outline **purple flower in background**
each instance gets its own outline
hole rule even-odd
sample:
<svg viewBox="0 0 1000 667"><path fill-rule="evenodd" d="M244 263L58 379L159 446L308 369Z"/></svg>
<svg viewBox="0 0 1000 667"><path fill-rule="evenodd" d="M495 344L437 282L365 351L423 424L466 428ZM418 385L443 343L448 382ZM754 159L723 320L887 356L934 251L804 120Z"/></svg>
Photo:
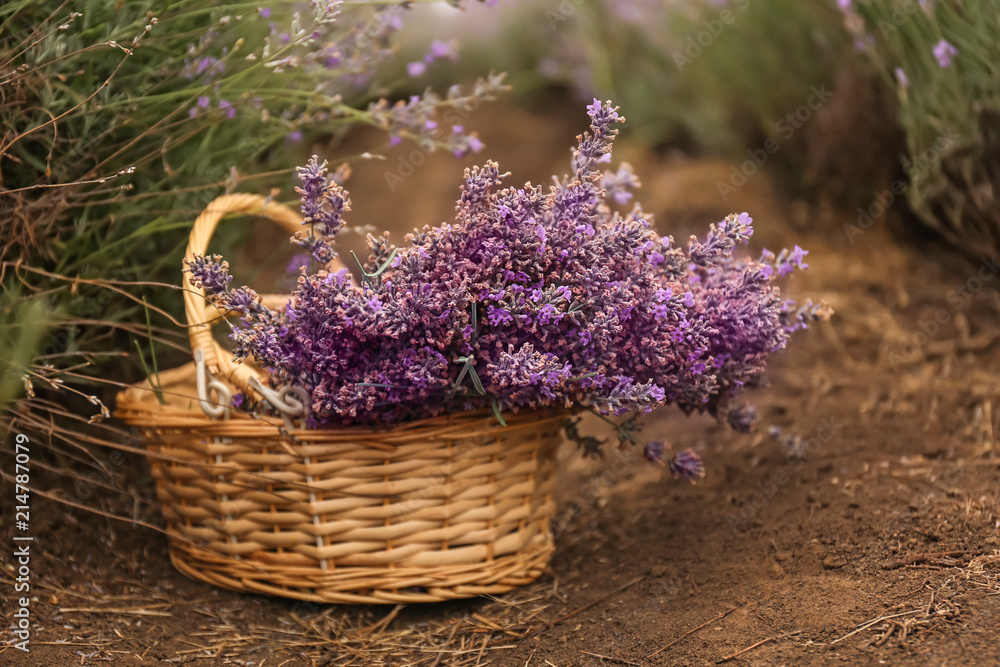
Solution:
<svg viewBox="0 0 1000 667"><path fill-rule="evenodd" d="M668 467L672 475L676 478L682 478L692 481L705 476L704 466L700 457L692 449L685 449L675 455L668 463Z"/></svg>
<svg viewBox="0 0 1000 667"><path fill-rule="evenodd" d="M956 48L946 40L942 39L933 47L933 53L941 68L946 68L950 66L958 53Z"/></svg>
<svg viewBox="0 0 1000 667"><path fill-rule="evenodd" d="M644 447L643 454L646 459L652 463L662 466L666 464L666 444L662 441L650 441Z"/></svg>
<svg viewBox="0 0 1000 667"><path fill-rule="evenodd" d="M226 100L220 100L219 104L218 106L220 110L226 110L226 117L230 119L235 118L236 114L236 110L232 103Z"/></svg>
<svg viewBox="0 0 1000 667"><path fill-rule="evenodd" d="M425 63L421 61L415 61L407 63L407 73L412 79L423 75L426 71L427 67Z"/></svg>
<svg viewBox="0 0 1000 667"><path fill-rule="evenodd" d="M605 171L602 178L602 185L606 190L606 197L611 198L619 205L626 205L633 197L632 189L641 187L641 182L635 174L630 164L622 162L616 172ZM610 153L606 155L610 159Z"/></svg>
<svg viewBox="0 0 1000 667"><path fill-rule="evenodd" d="M389 100L381 99L369 105L368 110L374 120L384 127L391 137L410 135L419 140L423 146L445 148L460 157L471 151L475 152L482 148L482 143L474 133L466 134L462 125L452 125L451 134L441 131L442 117L438 114L443 101L429 89L422 95L414 95L390 105ZM492 99L495 93L507 89L503 82L503 75L492 75L476 83L472 95L465 96L455 87L449 90L447 103L455 108L464 109L475 100ZM427 70L424 62L417 62L410 74Z"/></svg>
<svg viewBox="0 0 1000 667"><path fill-rule="evenodd" d="M785 449L786 455L791 458L804 460L808 458L808 442L801 437L795 434L789 434L779 438L782 445Z"/></svg>
<svg viewBox="0 0 1000 667"><path fill-rule="evenodd" d="M756 408L750 405L744 405L738 408L730 410L727 416L727 420L731 428L742 433L750 433L756 430L758 415Z"/></svg>
<svg viewBox="0 0 1000 667"><path fill-rule="evenodd" d="M198 96L197 101L197 106L201 108L208 108L211 99L207 96Z"/></svg>
<svg viewBox="0 0 1000 667"><path fill-rule="evenodd" d="M270 17L271 13L271 9L266 7L262 7L258 9L259 16L266 19Z"/></svg>
<svg viewBox="0 0 1000 667"><path fill-rule="evenodd" d="M286 135L285 139L287 143L296 143L302 141L303 137L302 131L298 130L294 130Z"/></svg>
<svg viewBox="0 0 1000 667"><path fill-rule="evenodd" d="M290 259L286 269L286 273L295 275L299 273L300 269L309 265L311 261L311 257L309 255L302 253L297 253Z"/></svg>
<svg viewBox="0 0 1000 667"><path fill-rule="evenodd" d="M909 80L904 70L900 67L895 67L894 72L895 76L899 84L906 90L909 86Z"/></svg>
<svg viewBox="0 0 1000 667"><path fill-rule="evenodd" d="M441 40L434 40L432 43L428 52L425 56L425 61L429 64L438 59L448 59L454 61L458 59L458 46L457 42L453 41L446 42Z"/></svg>

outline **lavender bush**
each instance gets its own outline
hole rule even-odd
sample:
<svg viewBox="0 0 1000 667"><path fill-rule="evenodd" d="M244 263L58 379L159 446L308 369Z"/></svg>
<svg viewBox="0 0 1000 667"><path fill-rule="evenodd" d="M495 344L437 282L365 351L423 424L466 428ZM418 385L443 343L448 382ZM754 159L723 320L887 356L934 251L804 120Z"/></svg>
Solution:
<svg viewBox="0 0 1000 667"><path fill-rule="evenodd" d="M899 3L882 0L859 2L837 0L847 28L882 73L884 81L898 99L899 121L906 136L907 152L902 161L908 202L919 220L975 258L986 251L1000 249L1000 78L996 72L1000 56L1000 42L997 38L997 18L1000 13L1000 0L950 0ZM845 224L844 230L852 241L861 228Z"/></svg>
<svg viewBox="0 0 1000 667"><path fill-rule="evenodd" d="M322 267L336 255L332 244L349 206L346 192L329 178L315 156L299 173L304 230L295 237L317 268L303 267L291 300L282 312L266 309L252 288L232 288L227 264L219 257L198 257L185 268L218 306L243 315L232 329L236 359L251 357L273 373L274 385L300 385L312 395L309 427L355 423L384 424L460 410L492 408L501 420L504 411L548 406L591 409L601 415L649 412L655 405L675 404L686 411L726 412L729 397L759 379L769 354L785 347L790 334L827 311L811 304L800 307L783 298L774 281L797 268L806 268L801 247L775 255L765 250L759 260L735 257L734 249L752 236L751 218L744 212L712 225L704 241L692 237L686 248L656 234L638 204L625 216L614 211L607 198L623 203L622 185L636 183L629 169L604 172L621 117L616 107L596 101L588 107L590 131L578 137L569 175L557 179L547 192L538 186L502 187L505 176L494 162L466 171L454 222L413 233L404 248L393 247L386 237L369 237L370 254L357 285L346 270L330 273ZM684 451L669 461L675 475L698 476L701 463ZM646 445L646 458L666 464L662 442ZM632 421L617 426L622 443L636 443ZM582 437L570 423L569 435L591 450L601 442ZM736 428L749 428L743 415L731 419Z"/></svg>

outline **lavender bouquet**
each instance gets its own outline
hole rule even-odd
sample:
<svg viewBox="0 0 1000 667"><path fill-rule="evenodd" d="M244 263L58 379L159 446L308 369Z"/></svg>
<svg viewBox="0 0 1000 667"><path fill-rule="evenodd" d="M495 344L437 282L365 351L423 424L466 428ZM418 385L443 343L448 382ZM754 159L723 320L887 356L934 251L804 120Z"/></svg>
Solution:
<svg viewBox="0 0 1000 667"><path fill-rule="evenodd" d="M492 409L502 423L504 411L538 408L588 409L603 416L645 413L660 404L675 404L687 412L708 411L745 430L753 419L746 410L728 411L729 398L760 378L769 354L785 347L790 334L827 311L810 303L801 308L783 298L775 280L804 265L801 247L777 255L765 250L758 260L734 257L734 248L752 235L751 218L744 212L712 225L704 242L692 237L686 249L654 231L638 204L626 216L615 212L607 200L627 202L637 181L626 164L616 172L604 172L621 117L616 107L596 101L588 107L590 131L578 137L569 175L557 179L547 192L540 186L506 187L496 162L466 171L454 222L410 234L405 247L393 247L386 236L369 238L370 255L356 284L346 269L333 273L324 268L336 255L333 244L349 205L346 192L330 178L315 156L299 173L304 230L294 237L308 258L285 310L269 310L250 287L232 288L228 265L219 256L197 257L185 269L218 307L240 313L240 322L231 325L237 361L251 357L271 373L274 386L300 386L312 396L307 426L317 428L347 424L385 424L461 410ZM687 450L668 460L674 475L701 475L701 463ZM638 444L633 420L615 424L622 444ZM591 452L598 449L602 441L580 435L573 421L566 432ZM646 457L666 464L663 442L645 443Z"/></svg>

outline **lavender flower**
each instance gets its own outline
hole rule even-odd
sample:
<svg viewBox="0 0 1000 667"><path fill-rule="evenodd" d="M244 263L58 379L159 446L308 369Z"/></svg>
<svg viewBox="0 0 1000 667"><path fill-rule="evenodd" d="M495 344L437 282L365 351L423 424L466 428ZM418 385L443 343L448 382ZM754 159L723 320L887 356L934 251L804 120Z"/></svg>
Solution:
<svg viewBox="0 0 1000 667"><path fill-rule="evenodd" d="M221 255L212 256L195 256L191 262L185 261L186 267L185 271L191 273L191 281L194 286L205 289L206 293L211 296L225 293L232 281L232 276L228 273L229 267L228 262L224 261Z"/></svg>
<svg viewBox="0 0 1000 667"><path fill-rule="evenodd" d="M752 219L747 213L743 213L738 216L732 215L720 223L711 225L707 241L702 244L696 237L692 236L688 251L691 261L702 266L710 263L713 259L731 254L734 247L739 243L746 244L753 233Z"/></svg>
<svg viewBox="0 0 1000 667"><path fill-rule="evenodd" d="M301 186L295 189L302 197L301 206L303 225L309 225L309 232L299 232L296 236L295 242L309 253L313 259L321 265L325 265L334 259L337 255L333 248L334 238L343 226L343 213L349 210L349 201L343 188L335 182L327 179L327 162L320 164L314 155L306 167L297 168Z"/></svg>
<svg viewBox="0 0 1000 667"><path fill-rule="evenodd" d="M909 80L904 70L900 67L895 67L894 72L895 76L899 84L903 89L907 89L909 86Z"/></svg>
<svg viewBox="0 0 1000 667"><path fill-rule="evenodd" d="M950 66L958 53L957 49L945 39L941 39L933 48L933 55L937 60L941 68L946 68Z"/></svg>
<svg viewBox="0 0 1000 667"><path fill-rule="evenodd" d="M652 463L663 466L666 465L666 458L665 454L666 450L666 444L662 441L649 441L644 447L643 454L646 459Z"/></svg>
<svg viewBox="0 0 1000 667"><path fill-rule="evenodd" d="M428 52L425 56L425 62L430 63L438 59L446 59L454 61L458 59L458 44L453 40L447 42L435 39L432 43Z"/></svg>
<svg viewBox="0 0 1000 667"><path fill-rule="evenodd" d="M641 182L634 173L630 164L623 162L616 172L605 171L602 178L602 187L606 189L606 197L612 199L619 205L624 205L630 201L633 197L631 190L641 187Z"/></svg>
<svg viewBox="0 0 1000 667"><path fill-rule="evenodd" d="M735 430L742 433L750 433L756 430L758 418L758 414L756 408L750 405L744 405L738 408L730 410L727 416L727 420L730 426Z"/></svg>
<svg viewBox="0 0 1000 667"><path fill-rule="evenodd" d="M554 354L537 352L531 343L525 343L516 352L510 344L507 351L500 353L496 362L487 367L488 376L495 379L486 388L492 394L505 392L514 403L529 402L539 396L548 401L555 401L563 392L563 385L571 375L569 365L561 362Z"/></svg>
<svg viewBox="0 0 1000 667"><path fill-rule="evenodd" d="M618 415L637 410L648 413L657 405L663 402L665 395L663 388L656 385L651 381L637 384L631 377L619 377L615 385L607 395L603 396L599 395L595 397L597 403L602 406L602 412L609 412Z"/></svg>
<svg viewBox="0 0 1000 667"><path fill-rule="evenodd" d="M803 262L804 256L809 253L797 245L792 250L784 249L776 256L771 252L765 249L761 254L760 262L763 266L767 267L776 272L778 277L784 277L790 274L795 269L807 269L809 265Z"/></svg>
<svg viewBox="0 0 1000 667"><path fill-rule="evenodd" d="M677 453L668 463L668 467L672 475L676 478L681 478L686 479L692 482L699 478L704 477L705 473L703 462L699 456L691 449L686 449Z"/></svg>
<svg viewBox="0 0 1000 667"><path fill-rule="evenodd" d="M272 373L274 386L302 386L312 397L308 424L315 427L353 423L388 423L466 409L516 410L542 407L587 408L603 414L639 413L669 402L687 411L718 413L731 397L759 379L769 355L785 346L791 332L828 313L825 308L785 301L774 281L792 268L804 268L805 251L798 247L756 260L735 257L736 245L747 243L754 230L745 212L712 225L705 240L693 239L686 250L655 233L638 205L625 216L611 211L602 195L618 183L638 183L627 167L605 173L598 169L607 162L620 117L615 106L596 102L587 108L591 123L571 155L571 171L547 190L534 185L504 186L506 176L493 161L466 171L454 222L414 232L398 249L384 236L371 235L362 284L353 285L346 271L331 273L324 267L336 254L332 246L349 206L346 192L328 177L326 164L314 157L299 173L304 230L295 238L316 264L302 271L287 307L271 312L249 288L232 289L227 265L217 257L197 258L186 268L216 303L242 316L232 333L238 360L250 355ZM400 128L438 128L418 98L386 112ZM687 449L668 461L672 475L692 479L704 474L700 459ZM644 446L645 457L665 463L664 444L655 441ZM751 414L735 411L728 416L737 428L750 428ZM603 442L577 434L573 439L595 454ZM625 445L638 444L630 427L621 426L618 439ZM450 134L466 136L448 123Z"/></svg>
<svg viewBox="0 0 1000 667"><path fill-rule="evenodd" d="M472 112L483 101L493 99L497 93L507 88L503 83L504 75L493 75L476 83L471 94L463 94L456 85L451 88L446 99L442 99L432 91L390 104L387 100L381 99L369 105L368 112L374 121L380 124L391 135L390 145L398 145L404 136L417 140L425 150L433 150L437 147L443 147L460 157L471 151L476 153L484 146L475 133L466 133L464 127L450 121ZM423 61L416 61L408 64L409 76L421 76L427 68Z"/></svg>

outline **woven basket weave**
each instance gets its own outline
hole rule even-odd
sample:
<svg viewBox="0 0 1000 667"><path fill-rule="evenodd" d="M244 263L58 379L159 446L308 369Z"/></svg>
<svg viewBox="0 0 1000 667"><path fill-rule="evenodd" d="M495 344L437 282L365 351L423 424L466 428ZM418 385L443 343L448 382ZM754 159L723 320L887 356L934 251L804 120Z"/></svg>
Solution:
<svg viewBox="0 0 1000 667"><path fill-rule="evenodd" d="M491 414L461 413L414 422L385 431L356 427L308 430L286 417L253 416L227 409L231 388L267 399L265 375L251 364L236 364L212 336L210 325L221 316L204 302L204 292L191 286L185 273L185 303L196 360L202 361L159 374L156 386L165 402L161 404L148 380L118 395L116 416L142 428L167 529L172 563L186 576L226 588L331 603L396 603L438 601L504 592L537 579L551 558L554 472L563 413L556 411L525 412L506 416L506 428ZM213 230L224 214L238 212L268 216L292 231L301 224L297 213L251 194L217 198L195 222L187 255L204 253ZM216 398L206 400L205 381L204 372ZM280 303L288 297L266 297L265 302ZM293 396L282 394L288 405L297 404Z"/></svg>

